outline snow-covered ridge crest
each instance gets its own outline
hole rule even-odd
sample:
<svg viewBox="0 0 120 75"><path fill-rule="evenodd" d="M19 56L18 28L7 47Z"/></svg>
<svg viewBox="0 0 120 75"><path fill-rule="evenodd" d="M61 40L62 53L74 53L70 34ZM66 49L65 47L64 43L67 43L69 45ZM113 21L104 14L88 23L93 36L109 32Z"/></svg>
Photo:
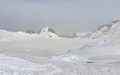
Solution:
<svg viewBox="0 0 120 75"><path fill-rule="evenodd" d="M42 29L40 33L41 36L49 38L58 38L58 37L55 31L50 27L46 27Z"/></svg>
<svg viewBox="0 0 120 75"><path fill-rule="evenodd" d="M109 24L106 24L101 26L94 31L91 35L92 38L119 38L120 36L120 20L115 20L117 21L113 21Z"/></svg>

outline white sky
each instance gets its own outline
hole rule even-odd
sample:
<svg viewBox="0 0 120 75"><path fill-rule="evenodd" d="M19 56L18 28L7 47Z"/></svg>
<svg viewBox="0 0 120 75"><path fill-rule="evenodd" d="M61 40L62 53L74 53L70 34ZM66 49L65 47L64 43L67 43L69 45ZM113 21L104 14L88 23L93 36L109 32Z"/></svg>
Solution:
<svg viewBox="0 0 120 75"><path fill-rule="evenodd" d="M32 29L36 31L37 31L47 26L54 28L57 32L79 32L88 31L92 31L96 28L102 24L105 24L111 22L111 21L120 19L120 0L0 0L0 29L3 29L13 31L25 31L28 29Z"/></svg>

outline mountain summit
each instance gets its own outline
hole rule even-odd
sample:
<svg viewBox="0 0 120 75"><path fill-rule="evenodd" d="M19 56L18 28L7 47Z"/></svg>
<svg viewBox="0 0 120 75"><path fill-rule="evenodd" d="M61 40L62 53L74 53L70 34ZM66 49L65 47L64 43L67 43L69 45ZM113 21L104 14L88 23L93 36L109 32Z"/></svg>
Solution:
<svg viewBox="0 0 120 75"><path fill-rule="evenodd" d="M57 34L56 34L55 30L54 30L50 27L46 27L42 29L40 33L41 36L51 38L58 38Z"/></svg>

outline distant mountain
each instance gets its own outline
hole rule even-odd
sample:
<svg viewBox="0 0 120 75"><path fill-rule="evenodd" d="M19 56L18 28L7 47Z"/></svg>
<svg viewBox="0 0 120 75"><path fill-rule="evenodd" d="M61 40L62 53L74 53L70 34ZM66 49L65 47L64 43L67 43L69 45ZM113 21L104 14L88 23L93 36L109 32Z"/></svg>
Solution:
<svg viewBox="0 0 120 75"><path fill-rule="evenodd" d="M79 38L83 38L90 37L91 36L91 32L83 32L79 33L76 33L76 36Z"/></svg>
<svg viewBox="0 0 120 75"><path fill-rule="evenodd" d="M86 36L87 35L91 33L89 32L82 32L76 33L70 32L72 33L59 33L58 35L59 37L68 38L85 38Z"/></svg>
<svg viewBox="0 0 120 75"><path fill-rule="evenodd" d="M10 31L6 31L6 30L0 30L0 41L20 41L20 40L27 40L27 39L30 39L34 37L47 37L47 38L59 38L54 30L51 28L49 27L43 28L39 34L35 34L35 32L33 30L29 30L27 32L21 32L20 30L19 32L10 32ZM40 35L39 34L40 34Z"/></svg>
<svg viewBox="0 0 120 75"><path fill-rule="evenodd" d="M46 27L42 29L39 34L44 37L51 38L58 38L57 34L56 33L54 29L53 31L53 29L49 27Z"/></svg>
<svg viewBox="0 0 120 75"><path fill-rule="evenodd" d="M34 34L28 34L24 32L18 31L20 32L12 32L4 30L0 30L0 41L13 41L17 40L15 41L24 40L31 39L33 37L38 37L40 35Z"/></svg>
<svg viewBox="0 0 120 75"><path fill-rule="evenodd" d="M68 38L76 38L77 37L76 33L59 33L58 35L59 37Z"/></svg>
<svg viewBox="0 0 120 75"><path fill-rule="evenodd" d="M89 37L94 38L120 38L120 20L115 20L117 21L113 21L109 24L106 24L99 27L91 34L90 33Z"/></svg>

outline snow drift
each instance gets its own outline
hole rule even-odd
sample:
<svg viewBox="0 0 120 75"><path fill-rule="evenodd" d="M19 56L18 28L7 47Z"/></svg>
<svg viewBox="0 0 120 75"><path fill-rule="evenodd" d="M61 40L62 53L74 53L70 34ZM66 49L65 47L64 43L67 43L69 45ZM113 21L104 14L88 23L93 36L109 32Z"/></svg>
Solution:
<svg viewBox="0 0 120 75"><path fill-rule="evenodd" d="M36 75L40 74L38 75L43 74L50 74L51 73L52 74L60 72L61 70L54 65L50 64L41 64L35 63L25 60L13 57L5 56L7 55L0 54L0 75Z"/></svg>
<svg viewBox="0 0 120 75"><path fill-rule="evenodd" d="M91 43L79 48L79 49L74 50L68 53L73 54L80 55L83 56L81 55L86 56L99 56L103 55L101 56L106 55L119 55L120 53L120 42L110 41L109 41L103 40L105 41L94 42L96 43Z"/></svg>
<svg viewBox="0 0 120 75"><path fill-rule="evenodd" d="M31 34L19 31L20 32L12 32L4 30L0 30L0 41L17 41L30 39L34 37L40 37L53 38L59 38L53 29L49 27L46 27L45 29L44 27L40 33L40 35L38 34Z"/></svg>
<svg viewBox="0 0 120 75"><path fill-rule="evenodd" d="M108 62L115 63L113 62L117 63L119 62L119 58L118 58L120 54L120 42L116 41L118 42L114 41L109 41L103 40L105 41L99 41L92 43L87 44L82 47L78 48L79 49L69 50L68 52L58 55L52 57L51 59L59 61L75 62L84 63L97 63L95 62L99 63L103 62L104 63L110 63Z"/></svg>
<svg viewBox="0 0 120 75"><path fill-rule="evenodd" d="M88 59L86 59L78 55L74 55L66 54L62 54L64 55L54 56L50 59L62 61L75 62L84 62Z"/></svg>

